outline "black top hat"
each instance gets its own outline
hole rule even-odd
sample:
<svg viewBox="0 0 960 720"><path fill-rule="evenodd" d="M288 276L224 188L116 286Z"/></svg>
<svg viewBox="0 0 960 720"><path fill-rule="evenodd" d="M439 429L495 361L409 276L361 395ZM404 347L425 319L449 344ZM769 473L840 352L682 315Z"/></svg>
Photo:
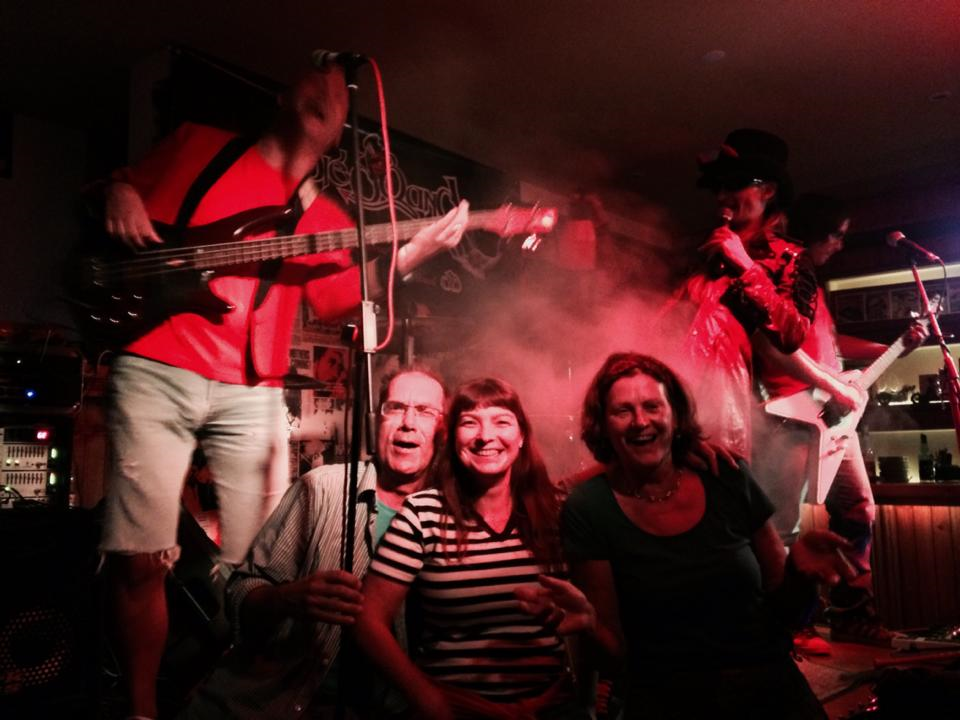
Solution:
<svg viewBox="0 0 960 720"><path fill-rule="evenodd" d="M696 185L716 191L723 189L738 190L759 182L775 182L777 186L777 202L780 207L788 206L793 194L792 183L786 168L788 157L788 146L782 138L766 131L749 128L740 128L729 133L723 145L708 157L698 157L698 164L702 173Z"/></svg>

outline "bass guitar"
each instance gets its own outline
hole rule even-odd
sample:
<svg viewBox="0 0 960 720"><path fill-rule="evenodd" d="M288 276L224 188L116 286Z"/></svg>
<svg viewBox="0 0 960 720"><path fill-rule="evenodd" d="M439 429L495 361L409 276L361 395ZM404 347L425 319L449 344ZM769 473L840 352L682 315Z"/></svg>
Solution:
<svg viewBox="0 0 960 720"><path fill-rule="evenodd" d="M811 451L818 454L808 462L808 498L819 505L824 502L841 463L848 443L858 441L856 429L865 411L868 399L864 397L853 410L847 410L836 403L828 392L819 388L809 388L764 402L763 407L768 414L807 425L812 429L814 437L811 444ZM851 371L840 374L845 378L857 378L858 385L865 390L874 384L877 380L906 349L906 339L911 330L907 330L863 371ZM930 321L925 318L915 321L926 328ZM931 300L933 307L939 306L939 297Z"/></svg>
<svg viewBox="0 0 960 720"><path fill-rule="evenodd" d="M256 276L260 262L355 248L359 242L356 228L284 236L258 237L276 227L289 211L281 207L261 207L239 213L209 224L191 227L179 233L160 223L154 224L164 243L157 247L134 252L111 240L107 251L78 259L67 282L70 287L69 303L80 310L78 320L84 335L114 346L125 344L173 314L190 311L213 320L232 310L234 306L213 294L208 283L220 274ZM535 250L541 234L551 231L557 222L557 210L550 208L505 205L495 210L470 212L466 230L483 230L505 236L528 235L522 249ZM365 235L368 245L382 245L393 241L390 223L365 226ZM439 217L402 221L396 224L399 240L407 240ZM342 267L339 258L331 260L331 272Z"/></svg>

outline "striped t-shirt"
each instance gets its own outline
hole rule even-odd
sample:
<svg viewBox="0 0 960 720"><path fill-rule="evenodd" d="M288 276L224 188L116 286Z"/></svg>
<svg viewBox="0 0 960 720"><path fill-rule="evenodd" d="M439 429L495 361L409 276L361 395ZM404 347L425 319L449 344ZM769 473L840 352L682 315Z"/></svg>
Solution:
<svg viewBox="0 0 960 720"><path fill-rule="evenodd" d="M537 585L537 576L545 571L525 546L512 520L500 535L481 522L468 521L464 557L458 555L453 517L444 512L442 493L435 489L409 495L380 544L368 571L410 586L416 581L423 614L423 635L417 663L424 671L439 681L475 692L496 702L511 702L538 695L558 680L564 670L563 644L555 632L521 611L513 589L523 585Z"/></svg>

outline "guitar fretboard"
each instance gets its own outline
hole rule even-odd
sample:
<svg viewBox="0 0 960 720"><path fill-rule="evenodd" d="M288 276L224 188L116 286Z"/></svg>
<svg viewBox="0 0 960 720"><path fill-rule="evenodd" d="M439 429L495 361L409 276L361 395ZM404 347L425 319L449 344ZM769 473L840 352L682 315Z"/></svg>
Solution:
<svg viewBox="0 0 960 720"><path fill-rule="evenodd" d="M357 228L346 228L341 230L248 240L242 240L193 248L190 252L194 267L200 269L213 268L338 250L356 248L359 243ZM390 224L378 224L365 227L365 240L373 246L392 242L392 233ZM404 220L396 225L399 240L408 239L438 218Z"/></svg>
<svg viewBox="0 0 960 720"><path fill-rule="evenodd" d="M108 284L121 277L126 281L182 270L210 270L218 268L358 247L358 230L354 227L337 230L284 236L233 240L226 242L180 247L165 247L140 251L134 258L101 264L95 262L93 269L101 282ZM471 211L466 229L481 229L505 234L511 225L510 213L529 215L531 211L526 209L502 208L494 210ZM441 218L431 217L397 222L397 235L399 240L406 240ZM392 242L393 234L391 223L365 226L366 241L373 246Z"/></svg>
<svg viewBox="0 0 960 720"><path fill-rule="evenodd" d="M859 384L865 388L871 387L889 367L904 351L905 346L902 335L892 344L868 367L863 371L861 380Z"/></svg>

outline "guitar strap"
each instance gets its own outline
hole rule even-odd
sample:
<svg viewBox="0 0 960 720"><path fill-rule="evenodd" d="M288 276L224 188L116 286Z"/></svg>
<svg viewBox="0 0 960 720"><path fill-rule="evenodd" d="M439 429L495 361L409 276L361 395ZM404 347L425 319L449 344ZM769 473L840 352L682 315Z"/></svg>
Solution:
<svg viewBox="0 0 960 720"><path fill-rule="evenodd" d="M198 175L186 193L179 209L174 226L179 231L185 230L203 198L230 167L256 142L256 138L249 136L237 136L226 143ZM282 264L282 259L275 259L262 262L258 273L260 281L253 307L258 308L262 303ZM302 180L287 203L292 211L277 229L279 234L291 234L305 211L299 195Z"/></svg>
<svg viewBox="0 0 960 720"><path fill-rule="evenodd" d="M283 263L283 258L275 258L264 261L260 264L259 275L260 280L252 308L256 309L260 307L275 279ZM303 215L305 210L300 194L300 189L307 178L303 179L286 205L292 210L277 228L277 233L281 235L289 235L294 233L297 224Z"/></svg>
<svg viewBox="0 0 960 720"><path fill-rule="evenodd" d="M256 139L249 136L238 136L227 142L198 175L186 193L179 209L174 225L177 230L181 232L186 229L196 210L203 198L212 187L233 164L253 145Z"/></svg>

